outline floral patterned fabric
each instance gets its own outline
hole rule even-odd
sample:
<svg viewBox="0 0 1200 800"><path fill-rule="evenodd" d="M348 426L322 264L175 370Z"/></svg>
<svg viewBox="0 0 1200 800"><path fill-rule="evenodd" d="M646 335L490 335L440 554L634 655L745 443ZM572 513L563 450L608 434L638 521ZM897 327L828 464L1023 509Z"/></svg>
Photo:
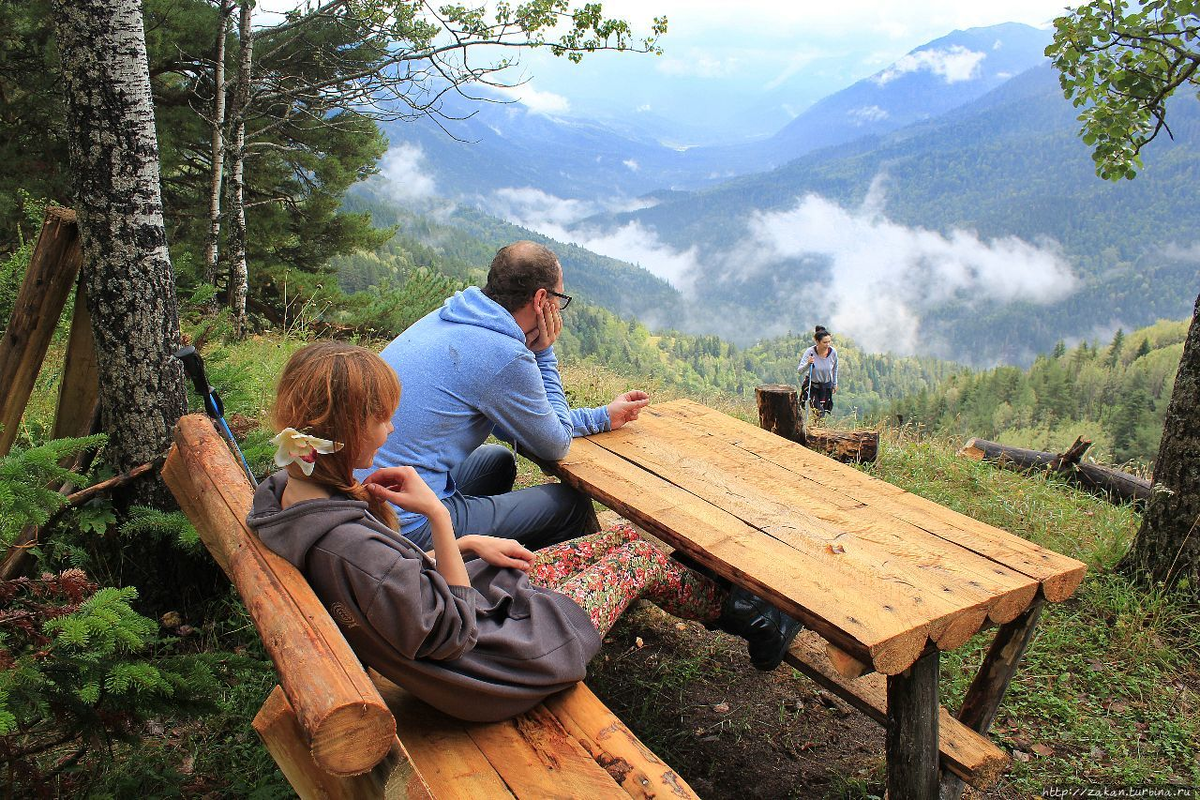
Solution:
<svg viewBox="0 0 1200 800"><path fill-rule="evenodd" d="M712 580L686 568L643 539L630 526L616 526L606 531L572 540L537 551L528 574L531 583L560 592L572 598L587 612L600 634L604 636L627 607L639 597L649 600L676 617L710 623L718 618L728 592Z"/></svg>

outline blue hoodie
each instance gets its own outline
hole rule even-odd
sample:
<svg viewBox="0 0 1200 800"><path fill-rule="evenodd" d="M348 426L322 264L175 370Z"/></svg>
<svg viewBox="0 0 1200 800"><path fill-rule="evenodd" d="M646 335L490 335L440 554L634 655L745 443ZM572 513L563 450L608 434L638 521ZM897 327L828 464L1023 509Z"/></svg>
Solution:
<svg viewBox="0 0 1200 800"><path fill-rule="evenodd" d="M393 421L395 430L376 454L374 468L404 465L412 466L441 499L457 491L449 471L460 464L493 433L505 440L515 441L526 451L544 460L558 460L566 456L572 438L610 430L607 407L571 410L567 404L552 346L534 355L525 344L525 335L511 313L473 286L448 298L442 306L413 324L383 350L380 356L394 369L402 385L401 401ZM400 510L402 533L409 533L424 523L425 517ZM363 478L372 470L362 470L358 475Z"/></svg>

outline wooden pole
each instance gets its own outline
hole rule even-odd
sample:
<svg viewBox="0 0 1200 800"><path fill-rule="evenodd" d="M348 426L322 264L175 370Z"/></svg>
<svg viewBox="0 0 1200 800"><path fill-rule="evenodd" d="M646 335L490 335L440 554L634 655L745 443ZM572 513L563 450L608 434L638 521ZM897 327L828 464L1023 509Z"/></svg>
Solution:
<svg viewBox="0 0 1200 800"><path fill-rule="evenodd" d="M1080 439L1064 454L1013 447L977 438L971 438L958 453L963 457L991 462L1003 468L1018 472L1049 471L1066 476L1084 488L1106 497L1114 502L1133 502L1142 503L1150 499L1151 481L1108 467L1078 461L1086 444Z"/></svg>
<svg viewBox="0 0 1200 800"><path fill-rule="evenodd" d="M19 424L66 300L82 264L82 255L74 211L62 208L49 207L7 327L0 342L0 422L0 456L8 453L19 429Z"/></svg>
<svg viewBox="0 0 1200 800"><path fill-rule="evenodd" d="M887 788L888 796L897 800L932 800L938 796L939 736L939 650L929 650L905 672L887 677L887 730L886 734Z"/></svg>
<svg viewBox="0 0 1200 800"><path fill-rule="evenodd" d="M324 771L344 776L366 773L387 756L395 740L395 721L379 693L319 599L296 568L264 546L245 523L254 492L237 462L207 416L195 414L182 417L176 429L175 442L163 470L163 477L211 553L236 586L274 664L286 696L311 747L312 758Z"/></svg>
<svg viewBox="0 0 1200 800"><path fill-rule="evenodd" d="M1017 618L1000 626L979 671L966 692L958 718L963 724L980 734L986 736L1007 690L1034 633L1045 600L1039 597ZM964 788L964 782L957 775L947 774L943 778L940 796L941 800L958 800Z"/></svg>
<svg viewBox="0 0 1200 800"><path fill-rule="evenodd" d="M98 371L96 350L84 287L81 282L77 287L72 320L60 383L55 419L51 435L52 439L83 436L92 432L98 401Z"/></svg>

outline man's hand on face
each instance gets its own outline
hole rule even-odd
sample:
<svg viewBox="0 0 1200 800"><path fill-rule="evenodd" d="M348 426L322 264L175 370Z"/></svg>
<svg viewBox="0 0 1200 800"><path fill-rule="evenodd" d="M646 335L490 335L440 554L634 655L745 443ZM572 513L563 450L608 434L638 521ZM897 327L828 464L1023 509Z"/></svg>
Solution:
<svg viewBox="0 0 1200 800"><path fill-rule="evenodd" d="M547 295L544 301L534 309L538 326L531 332L526 334L526 343L528 348L535 353L539 353L552 346L560 334L563 326L561 313L557 301L554 297Z"/></svg>
<svg viewBox="0 0 1200 800"><path fill-rule="evenodd" d="M649 395L645 391L633 390L617 396L607 407L612 431L618 429L627 423L637 419L640 411L648 405L650 401Z"/></svg>

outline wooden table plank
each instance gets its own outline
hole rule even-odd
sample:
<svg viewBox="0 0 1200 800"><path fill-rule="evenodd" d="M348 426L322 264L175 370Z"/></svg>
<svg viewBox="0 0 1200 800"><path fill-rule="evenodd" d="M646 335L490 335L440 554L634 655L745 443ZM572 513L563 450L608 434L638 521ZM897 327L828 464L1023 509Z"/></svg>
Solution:
<svg viewBox="0 0 1200 800"><path fill-rule="evenodd" d="M865 591L856 569L831 552L804 553L771 538L722 509L704 501L586 439L574 439L569 455L553 467L562 480L594 497L673 546L679 548L717 572L767 598L842 649L883 673L892 674L910 666L926 645L931 615L925 600L910 588L888 583Z"/></svg>
<svg viewBox="0 0 1200 800"><path fill-rule="evenodd" d="M980 627L986 615L1001 623L1014 618L1036 597L1038 582L912 525L860 503L848 508L830 500L827 492L813 491L812 483L775 464L710 435L648 411L636 426L593 437L592 441L639 464L692 493L727 510L749 524L798 549L819 550L831 548L862 571L865 584L893 581L920 589L932 607L945 609L946 614L930 631L942 650L961 646Z"/></svg>
<svg viewBox="0 0 1200 800"><path fill-rule="evenodd" d="M1082 562L1055 552L913 494L734 418L686 399L651 406L643 414L651 411L696 427L715 438L740 447L809 481L829 495L842 498L843 503L864 504L1013 570L1038 580L1045 598L1055 603L1072 595L1082 580L1086 567Z"/></svg>

